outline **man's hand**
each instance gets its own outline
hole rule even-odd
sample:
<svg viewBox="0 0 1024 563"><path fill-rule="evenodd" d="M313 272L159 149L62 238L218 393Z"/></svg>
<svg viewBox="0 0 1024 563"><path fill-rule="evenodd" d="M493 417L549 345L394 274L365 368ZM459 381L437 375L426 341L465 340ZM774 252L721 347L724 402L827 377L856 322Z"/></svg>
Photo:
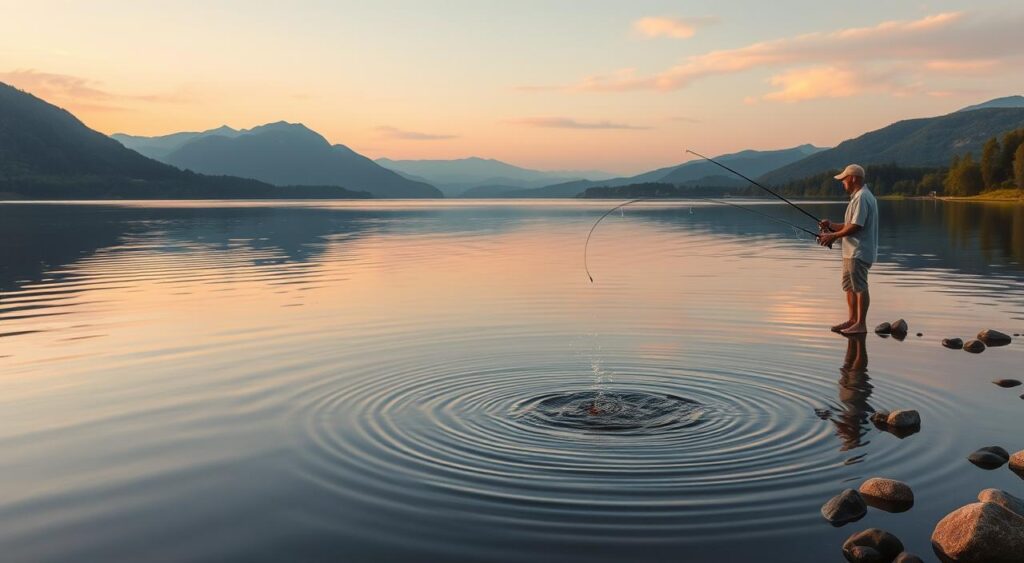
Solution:
<svg viewBox="0 0 1024 563"><path fill-rule="evenodd" d="M818 245L829 247L836 241L839 237L834 234L830 233L825 233L818 235Z"/></svg>
<svg viewBox="0 0 1024 563"><path fill-rule="evenodd" d="M820 228L823 232L832 232L832 222L827 219L821 219L818 224Z"/></svg>

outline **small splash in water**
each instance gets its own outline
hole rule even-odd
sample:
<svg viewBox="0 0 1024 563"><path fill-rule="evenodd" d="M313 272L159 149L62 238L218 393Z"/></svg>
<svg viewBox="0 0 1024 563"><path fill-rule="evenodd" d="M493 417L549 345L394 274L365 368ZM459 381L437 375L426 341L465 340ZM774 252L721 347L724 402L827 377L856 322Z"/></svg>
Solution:
<svg viewBox="0 0 1024 563"><path fill-rule="evenodd" d="M697 401L671 395L643 392L620 392L597 390L544 396L535 400L527 413L538 422L548 425L587 430L642 430L681 426L692 426L700 423L705 410Z"/></svg>

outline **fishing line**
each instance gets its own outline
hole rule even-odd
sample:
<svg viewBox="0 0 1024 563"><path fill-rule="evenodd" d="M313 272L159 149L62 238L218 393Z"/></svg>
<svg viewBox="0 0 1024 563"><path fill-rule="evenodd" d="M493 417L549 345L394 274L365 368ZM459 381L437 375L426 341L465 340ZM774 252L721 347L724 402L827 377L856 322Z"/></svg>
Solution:
<svg viewBox="0 0 1024 563"><path fill-rule="evenodd" d="M705 197L693 198L730 206L747 211L811 235L817 239L819 234L769 214L752 209L747 207L732 203ZM633 203L649 200L654 198L637 198L623 203L616 206L606 212L599 218L595 222L588 233L585 244L584 253L584 265L589 281L593 283L593 277L589 271L588 258L588 253L589 243L592 235L599 223L610 214L627 206ZM689 214L693 213L692 206Z"/></svg>
<svg viewBox="0 0 1024 563"><path fill-rule="evenodd" d="M819 224L820 220L812 214L781 195L731 168L717 161L688 149L685 152L692 154L708 161L742 178L752 184L762 189L793 207L814 220L815 224Z"/></svg>

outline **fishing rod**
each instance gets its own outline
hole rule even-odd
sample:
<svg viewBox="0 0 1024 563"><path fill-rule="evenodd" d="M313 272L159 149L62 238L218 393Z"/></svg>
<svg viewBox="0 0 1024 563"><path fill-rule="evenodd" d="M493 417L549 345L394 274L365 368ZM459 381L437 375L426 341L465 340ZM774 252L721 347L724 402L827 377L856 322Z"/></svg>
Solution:
<svg viewBox="0 0 1024 563"><path fill-rule="evenodd" d="M699 199L734 207L762 216L776 222L780 223L809 234L817 239L820 235L809 230L774 216L747 207L732 203L705 197L697 197ZM590 282L593 283L593 278L589 271L588 262L588 249L591 236L600 222L609 215L615 211L623 208L633 203L649 200L654 198L639 198L630 200L616 206L606 212L594 223L589 232L585 243L584 256L584 267Z"/></svg>
<svg viewBox="0 0 1024 563"><path fill-rule="evenodd" d="M807 233L816 238L820 237L820 233L815 233L809 230L777 217L751 208L728 202L709 198L700 198L713 202L734 207L759 215L773 221L780 223Z"/></svg>
<svg viewBox="0 0 1024 563"><path fill-rule="evenodd" d="M742 178L752 184L762 189L788 204L814 220L816 224L820 225L820 219L815 216L803 208L795 204L783 196L735 170L715 160L688 149L684 152L686 152L706 160Z"/></svg>

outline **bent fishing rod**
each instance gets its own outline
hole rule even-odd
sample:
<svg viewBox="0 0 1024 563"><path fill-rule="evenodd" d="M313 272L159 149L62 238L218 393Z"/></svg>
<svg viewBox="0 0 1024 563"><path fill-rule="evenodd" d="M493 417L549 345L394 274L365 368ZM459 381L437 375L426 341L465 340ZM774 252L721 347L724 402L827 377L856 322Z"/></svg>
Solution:
<svg viewBox="0 0 1024 563"><path fill-rule="evenodd" d="M806 233L818 239L819 234L772 215L755 210L751 208L728 202L705 197L698 197L697 199L708 201L719 204L730 206L750 212ZM657 198L637 198L620 204L612 208L603 214L593 225L588 233L585 244L584 255L584 265L589 281L593 283L593 278L589 271L588 260L588 249L591 236L600 222L609 215L615 211L637 202L649 200Z"/></svg>
<svg viewBox="0 0 1024 563"><path fill-rule="evenodd" d="M688 149L684 152L686 152L708 161L734 174L774 196L788 204L814 220L816 224L820 225L820 219L815 216L803 208L795 204L783 196L737 171L715 160Z"/></svg>

